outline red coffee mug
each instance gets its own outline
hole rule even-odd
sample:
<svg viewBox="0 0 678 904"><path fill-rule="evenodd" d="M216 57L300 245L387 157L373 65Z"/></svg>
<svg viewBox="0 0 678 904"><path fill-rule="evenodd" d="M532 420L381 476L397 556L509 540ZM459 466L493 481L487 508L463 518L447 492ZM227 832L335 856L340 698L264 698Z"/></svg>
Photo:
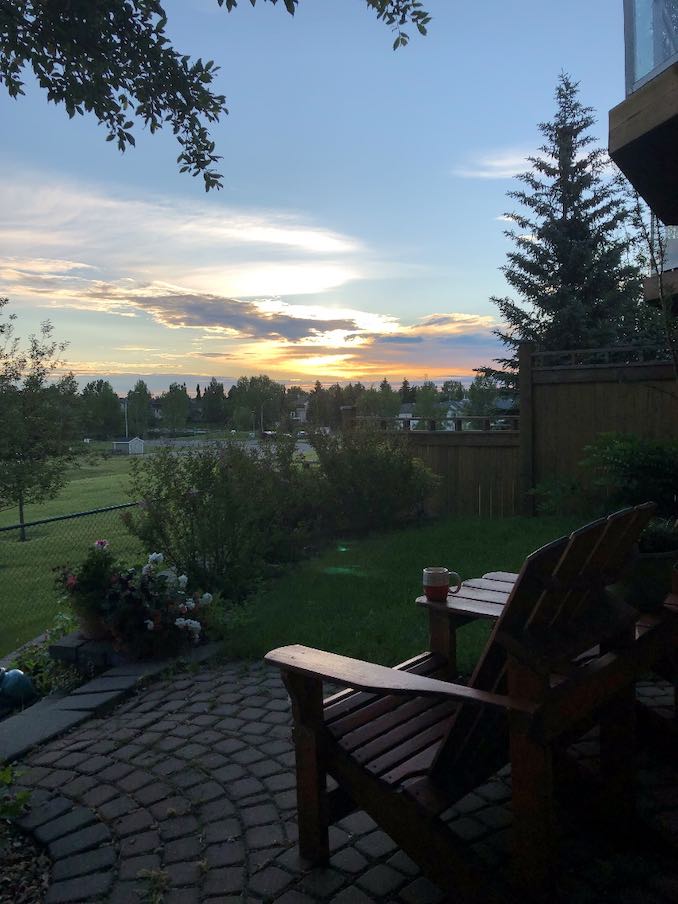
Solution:
<svg viewBox="0 0 678 904"><path fill-rule="evenodd" d="M457 593L461 586L462 581L458 574L444 567L436 566L431 566L423 569L423 590L428 601L444 602L447 598L448 592ZM452 582L456 583L455 589L450 590L450 586Z"/></svg>

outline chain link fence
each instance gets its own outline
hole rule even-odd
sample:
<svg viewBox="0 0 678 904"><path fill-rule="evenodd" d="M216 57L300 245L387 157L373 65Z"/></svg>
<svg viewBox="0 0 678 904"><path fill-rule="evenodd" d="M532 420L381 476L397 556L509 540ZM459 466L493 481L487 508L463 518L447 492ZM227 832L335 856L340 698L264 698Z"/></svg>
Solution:
<svg viewBox="0 0 678 904"><path fill-rule="evenodd" d="M135 507L136 503L128 503L89 511L39 520L0 528L0 658L50 627L56 615L67 607L63 600L64 592L57 586L55 570L64 565L77 566L96 539L104 538L109 540L116 555L131 562L140 560L143 555L141 544L126 528L121 517L124 511Z"/></svg>

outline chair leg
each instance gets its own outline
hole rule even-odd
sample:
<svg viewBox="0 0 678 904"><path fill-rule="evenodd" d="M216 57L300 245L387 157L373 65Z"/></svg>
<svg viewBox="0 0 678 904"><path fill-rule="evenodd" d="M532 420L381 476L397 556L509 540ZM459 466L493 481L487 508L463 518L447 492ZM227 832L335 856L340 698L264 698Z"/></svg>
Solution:
<svg viewBox="0 0 678 904"><path fill-rule="evenodd" d="M293 733L296 758L297 800L299 831L299 849L301 857L313 864L326 863L329 858L327 778L324 762L322 683L320 679L283 670L283 678L292 702L294 725Z"/></svg>
<svg viewBox="0 0 678 904"><path fill-rule="evenodd" d="M554 805L554 772L552 746L538 742L529 732L529 727L514 718L509 719L509 733L512 782L513 822L512 845L512 868L515 881L535 901L551 901L554 883L557 844ZM538 674L524 666L513 657L508 656L508 687L510 695L529 700L542 700L548 686L548 676Z"/></svg>
<svg viewBox="0 0 678 904"><path fill-rule="evenodd" d="M511 734L512 803L513 807L512 867L516 883L535 901L550 901L553 888L557 838L555 824L552 750L549 745L540 745L524 733L514 730Z"/></svg>
<svg viewBox="0 0 678 904"><path fill-rule="evenodd" d="M606 813L620 829L631 827L635 811L636 762L635 737L636 718L635 687L631 686L621 691L606 705L600 721L600 771L603 783L604 803Z"/></svg>

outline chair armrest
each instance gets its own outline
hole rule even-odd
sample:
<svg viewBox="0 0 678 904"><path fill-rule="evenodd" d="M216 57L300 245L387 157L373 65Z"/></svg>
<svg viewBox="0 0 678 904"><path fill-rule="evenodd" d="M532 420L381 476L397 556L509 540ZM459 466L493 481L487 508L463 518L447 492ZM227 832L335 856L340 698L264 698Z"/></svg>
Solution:
<svg viewBox="0 0 678 904"><path fill-rule="evenodd" d="M303 674L318 679L325 679L370 692L451 698L463 702L487 705L506 710L511 710L533 715L539 707L527 701L491 693L444 681L410 673L298 645L292 645L272 650L265 656L265 660L285 670Z"/></svg>

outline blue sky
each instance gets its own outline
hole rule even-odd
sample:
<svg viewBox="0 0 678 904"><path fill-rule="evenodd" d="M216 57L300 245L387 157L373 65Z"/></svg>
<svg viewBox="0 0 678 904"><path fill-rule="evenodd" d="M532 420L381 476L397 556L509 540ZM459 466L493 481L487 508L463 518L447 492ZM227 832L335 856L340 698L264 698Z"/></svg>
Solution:
<svg viewBox="0 0 678 904"><path fill-rule="evenodd" d="M393 53L391 33L360 0L302 0L294 19L279 5L242 3L229 15L212 0L173 0L166 4L170 36L180 50L221 64L216 89L226 95L230 113L213 131L225 177L224 191L205 194L199 181L178 173L172 135L137 133L137 147L121 156L92 119L70 120L33 86L18 103L0 93L0 207L0 294L9 294L25 334L49 316L59 337L69 340L68 361L78 376L107 375L122 392L142 373L156 392L178 377L192 385L212 375L228 380L262 371L286 382L403 379L466 377L500 351L490 331L498 322L489 296L507 292L500 269L509 246L500 216L513 205L504 195L540 141L536 123L552 116L554 86L562 68L580 82L583 101L598 110L597 136L606 144L607 111L624 97L622 0L572 0L568 2L427 0L432 19L427 38L412 34L409 46Z"/></svg>

